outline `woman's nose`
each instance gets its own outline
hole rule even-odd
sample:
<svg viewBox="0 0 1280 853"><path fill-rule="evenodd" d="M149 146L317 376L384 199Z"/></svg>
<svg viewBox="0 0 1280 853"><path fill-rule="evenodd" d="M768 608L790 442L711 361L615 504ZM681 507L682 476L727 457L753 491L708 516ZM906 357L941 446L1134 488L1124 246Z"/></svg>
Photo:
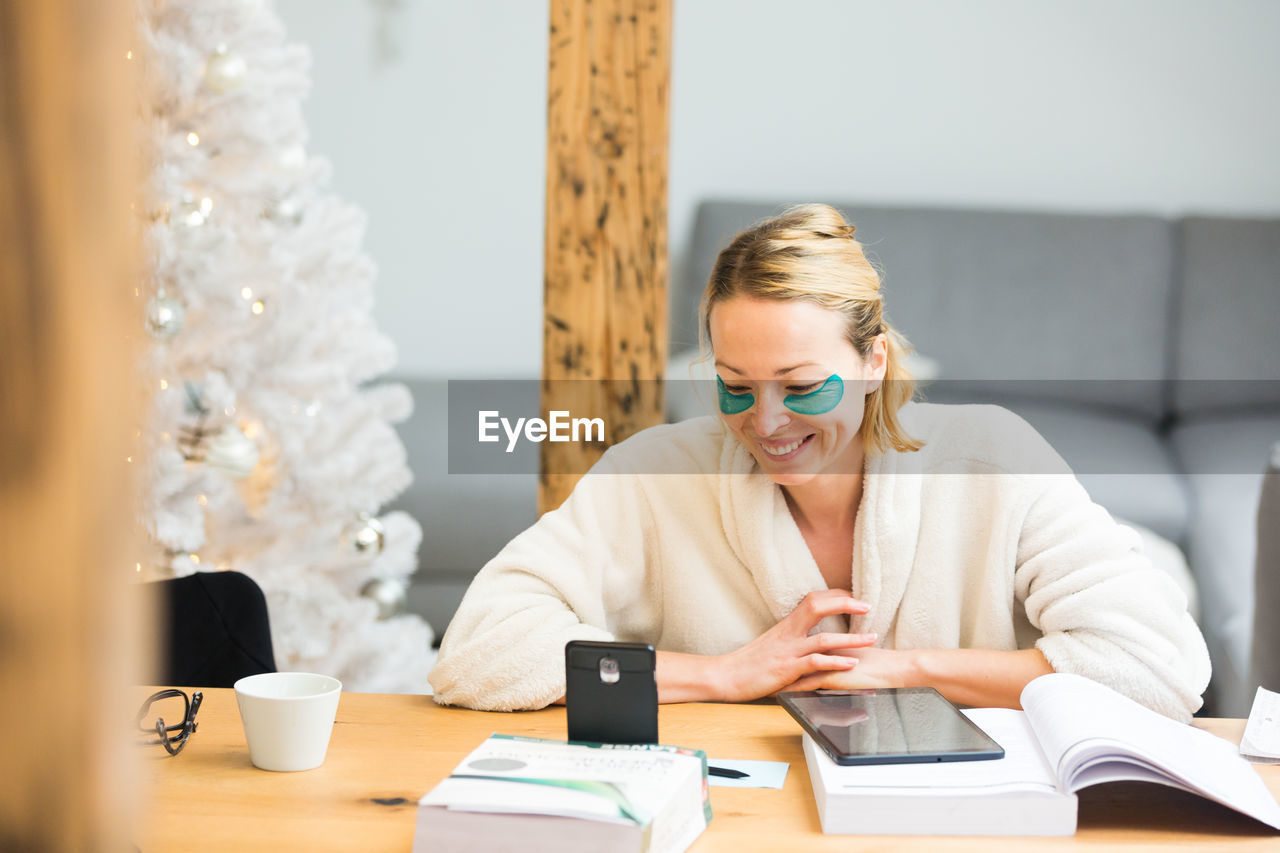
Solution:
<svg viewBox="0 0 1280 853"><path fill-rule="evenodd" d="M758 434L763 437L772 435L789 424L790 420L790 413L782 404L781 400L775 398L771 395L765 394L758 400L754 417L755 428Z"/></svg>

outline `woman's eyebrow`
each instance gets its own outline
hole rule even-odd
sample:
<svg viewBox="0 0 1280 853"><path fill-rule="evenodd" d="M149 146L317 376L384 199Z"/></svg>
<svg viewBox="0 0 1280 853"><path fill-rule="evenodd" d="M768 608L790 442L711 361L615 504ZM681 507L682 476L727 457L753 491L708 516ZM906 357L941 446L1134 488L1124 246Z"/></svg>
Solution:
<svg viewBox="0 0 1280 853"><path fill-rule="evenodd" d="M815 365L817 363L809 361L777 370L774 375L780 376L801 368ZM729 365L721 360L717 359L714 364L718 367L722 367L734 373L741 375L745 375L742 371Z"/></svg>

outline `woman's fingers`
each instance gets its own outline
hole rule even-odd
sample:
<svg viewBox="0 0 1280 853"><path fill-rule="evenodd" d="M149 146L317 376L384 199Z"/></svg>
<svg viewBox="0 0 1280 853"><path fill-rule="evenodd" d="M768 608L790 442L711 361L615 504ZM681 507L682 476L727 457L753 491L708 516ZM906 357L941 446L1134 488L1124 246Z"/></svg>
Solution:
<svg viewBox="0 0 1280 853"><path fill-rule="evenodd" d="M863 613L868 612L870 606L853 596L849 590L839 589L825 589L812 591L803 598L797 609L807 606L816 608L835 607L830 613L843 612L852 612Z"/></svg>
<svg viewBox="0 0 1280 853"><path fill-rule="evenodd" d="M801 672L810 673L821 671L847 671L856 667L858 659L852 657L811 653L799 659L802 666Z"/></svg>
<svg viewBox="0 0 1280 853"><path fill-rule="evenodd" d="M854 598L850 592L843 590L829 589L808 593L786 620L798 620L797 628L802 629L801 633L807 634L815 625L828 616L864 614L870 610L866 603Z"/></svg>
<svg viewBox="0 0 1280 853"><path fill-rule="evenodd" d="M868 613L867 603L857 600L848 590L828 589L810 592L792 612L768 631L722 659L722 675L729 686L723 693L731 699L754 699L777 692L784 685L811 674L848 672L858 665L854 651L872 645L877 639L876 634L829 632L809 633L827 616Z"/></svg>
<svg viewBox="0 0 1280 853"><path fill-rule="evenodd" d="M822 689L828 682L828 675L824 672L816 672L811 674L803 676L781 690L780 692L796 692Z"/></svg>
<svg viewBox="0 0 1280 853"><path fill-rule="evenodd" d="M832 633L824 632L805 637L804 646L809 652L827 652L840 649L862 648L873 645L877 639L878 635L874 633Z"/></svg>

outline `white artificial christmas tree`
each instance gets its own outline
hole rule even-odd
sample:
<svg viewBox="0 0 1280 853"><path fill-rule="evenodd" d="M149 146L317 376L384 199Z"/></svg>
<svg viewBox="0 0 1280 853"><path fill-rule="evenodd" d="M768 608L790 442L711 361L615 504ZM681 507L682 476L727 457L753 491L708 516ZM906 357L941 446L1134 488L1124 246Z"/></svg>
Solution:
<svg viewBox="0 0 1280 853"><path fill-rule="evenodd" d="M138 572L151 578L230 568L250 575L266 592L278 668L322 672L342 679L345 690L425 692L432 633L420 617L397 614L416 561L422 530L406 513L376 514L411 481L403 446L391 425L409 416L412 402L403 385L367 384L394 366L394 345L376 329L371 313L374 266L362 251L365 216L327 190L330 165L306 152L307 131L300 106L309 86L307 49L287 42L282 22L261 0L142 0L139 44L127 55L141 67L143 140L151 159L142 198L149 278L139 289L141 320L151 339L145 371L155 390L152 417L140 428L149 467L143 511L154 552L139 559Z"/></svg>

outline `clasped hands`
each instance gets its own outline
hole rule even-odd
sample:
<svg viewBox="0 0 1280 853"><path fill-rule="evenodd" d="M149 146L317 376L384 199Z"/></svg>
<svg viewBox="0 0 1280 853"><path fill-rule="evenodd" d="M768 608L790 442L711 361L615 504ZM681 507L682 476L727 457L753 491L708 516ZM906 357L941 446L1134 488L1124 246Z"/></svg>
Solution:
<svg viewBox="0 0 1280 853"><path fill-rule="evenodd" d="M873 648L876 634L854 633L810 632L827 616L866 614L870 607L846 590L828 589L809 593L793 611L760 636L733 652L720 657L716 667L722 680L722 701L747 701L789 690L852 689L907 686L912 676L913 659L910 652Z"/></svg>

